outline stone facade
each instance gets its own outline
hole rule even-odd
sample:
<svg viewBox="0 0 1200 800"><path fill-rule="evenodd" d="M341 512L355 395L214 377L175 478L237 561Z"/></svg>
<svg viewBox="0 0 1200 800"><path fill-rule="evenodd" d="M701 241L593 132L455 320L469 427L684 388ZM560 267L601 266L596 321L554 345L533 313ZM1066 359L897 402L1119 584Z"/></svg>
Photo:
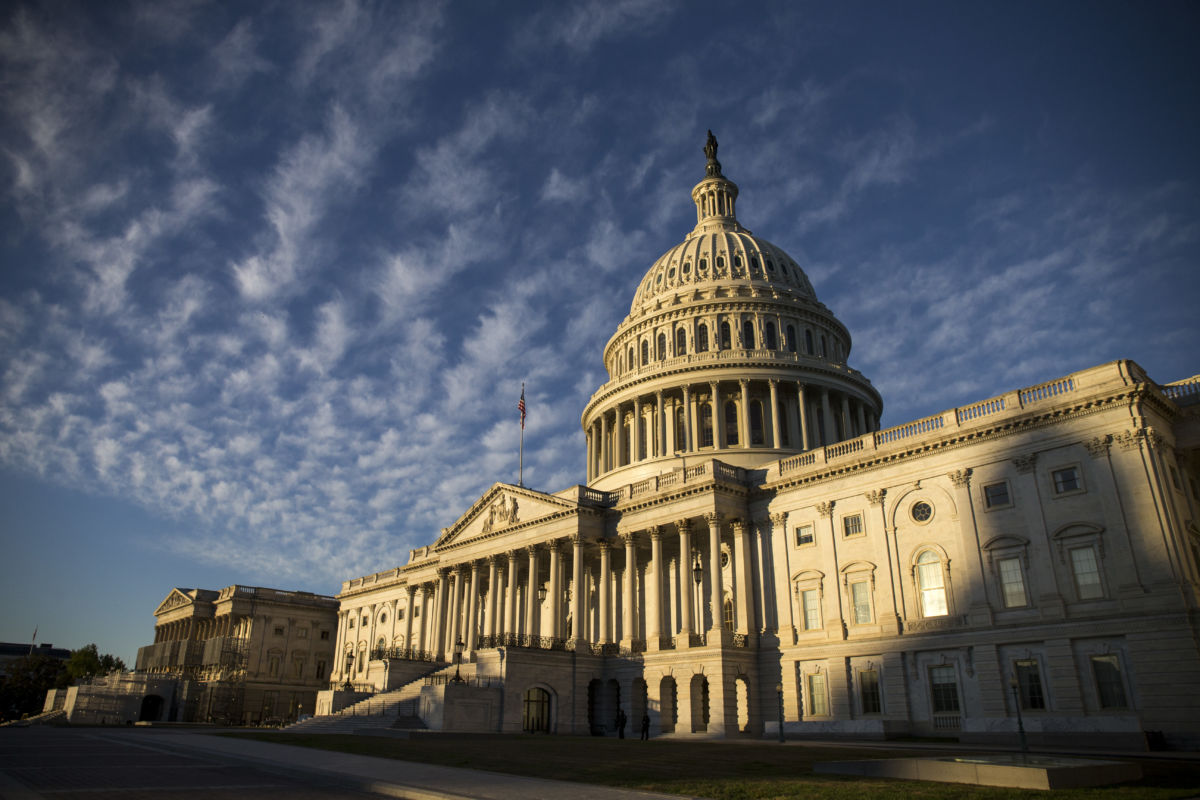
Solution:
<svg viewBox="0 0 1200 800"><path fill-rule="evenodd" d="M242 723L295 719L299 714L314 711L316 693L327 685L333 662L337 601L325 595L234 585L218 591L174 588L156 610L155 643L139 648L136 667L138 675L179 678L180 682L161 719Z"/></svg>
<svg viewBox="0 0 1200 800"><path fill-rule="evenodd" d="M583 411L588 483L551 494L498 482L431 544L411 551L406 565L343 583L331 681L361 693L390 691L462 654L465 678L502 691L492 730L611 733L621 709L634 735L645 713L654 735L776 735L781 720L787 735L1014 737L1019 709L1032 741L1056 739L1141 742L1147 729L1176 742L1200 742L1200 672L1196 604L1200 583L1200 378L1159 386L1131 361L1112 362L880 431L881 397L862 374L848 366L851 335L818 300L802 270L786 253L742 228L734 214L737 187L723 175L711 137L705 178L696 188L697 228L651 267L603 357L610 376Z"/></svg>

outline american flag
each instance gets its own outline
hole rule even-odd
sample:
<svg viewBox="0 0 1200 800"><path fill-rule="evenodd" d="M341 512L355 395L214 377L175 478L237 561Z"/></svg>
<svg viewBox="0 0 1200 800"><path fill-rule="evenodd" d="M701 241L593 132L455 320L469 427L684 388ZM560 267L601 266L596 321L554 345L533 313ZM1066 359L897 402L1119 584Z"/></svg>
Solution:
<svg viewBox="0 0 1200 800"><path fill-rule="evenodd" d="M525 396L524 385L523 383L521 396L518 404L518 408L520 415L521 427L523 431L525 425L526 413Z"/></svg>

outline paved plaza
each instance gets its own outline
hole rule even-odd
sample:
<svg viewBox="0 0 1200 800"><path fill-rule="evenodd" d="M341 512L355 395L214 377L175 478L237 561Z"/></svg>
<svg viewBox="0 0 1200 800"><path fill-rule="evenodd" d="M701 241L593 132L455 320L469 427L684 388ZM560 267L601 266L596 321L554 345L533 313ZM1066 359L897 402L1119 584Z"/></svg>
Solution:
<svg viewBox="0 0 1200 800"><path fill-rule="evenodd" d="M189 730L76 728L0 728L0 797L10 800L41 798L92 800L154 798L290 798L296 800L385 796L427 800L473 798L484 800L561 800L565 797L581 800L679 800L680 797L407 762L209 735Z"/></svg>

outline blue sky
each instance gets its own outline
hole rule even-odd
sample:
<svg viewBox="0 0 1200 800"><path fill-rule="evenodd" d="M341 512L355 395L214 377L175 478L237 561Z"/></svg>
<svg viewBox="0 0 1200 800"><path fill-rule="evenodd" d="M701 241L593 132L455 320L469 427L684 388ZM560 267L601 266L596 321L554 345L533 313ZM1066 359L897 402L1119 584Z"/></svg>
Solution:
<svg viewBox="0 0 1200 800"><path fill-rule="evenodd" d="M579 3L8 3L0 24L0 544L0 639L79 647L91 640L128 660L152 637L152 610L173 586L218 588L235 582L335 593L342 579L402 564L496 480L516 481L516 399L527 382L526 484L553 491L584 480L584 444L578 415L603 376L600 355L647 267L695 224L689 190L703 175L703 133L716 132L725 174L740 185L739 220L793 255L855 339L850 361L881 390L887 426L1117 358L1133 358L1163 383L1198 373L1200 254L1200 12L1193 3L681 3L611 0Z"/></svg>

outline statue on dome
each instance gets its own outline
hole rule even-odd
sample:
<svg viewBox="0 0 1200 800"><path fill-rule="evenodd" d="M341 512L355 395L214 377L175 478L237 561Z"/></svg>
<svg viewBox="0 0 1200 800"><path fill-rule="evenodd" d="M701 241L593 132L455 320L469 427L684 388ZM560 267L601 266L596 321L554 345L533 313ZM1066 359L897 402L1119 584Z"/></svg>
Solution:
<svg viewBox="0 0 1200 800"><path fill-rule="evenodd" d="M706 170L706 175L712 177L721 175L721 167L720 162L716 159L716 155L718 146L717 140L710 129L708 129L706 143L703 149L707 159Z"/></svg>

